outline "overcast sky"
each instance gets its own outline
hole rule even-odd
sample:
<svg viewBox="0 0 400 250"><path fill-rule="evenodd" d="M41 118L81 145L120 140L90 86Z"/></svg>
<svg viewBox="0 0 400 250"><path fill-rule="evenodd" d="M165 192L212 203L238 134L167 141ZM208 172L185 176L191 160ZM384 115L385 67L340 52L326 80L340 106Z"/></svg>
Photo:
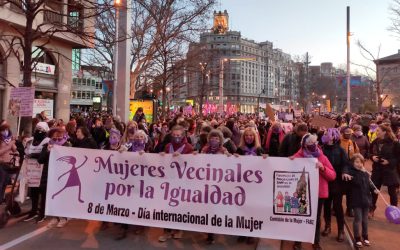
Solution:
<svg viewBox="0 0 400 250"><path fill-rule="evenodd" d="M346 5L351 7L351 30L353 34L351 44L351 61L364 64L366 61L361 56L355 41L360 40L376 55L380 44L381 48L380 56L384 57L398 52L400 41L388 29L391 23L389 9L393 0L221 0L221 10L228 10L230 18L230 29L241 32L242 36L259 42L267 40L273 42L275 46L292 55L300 55L309 52L313 66L322 62L333 62L335 66L346 63Z"/></svg>

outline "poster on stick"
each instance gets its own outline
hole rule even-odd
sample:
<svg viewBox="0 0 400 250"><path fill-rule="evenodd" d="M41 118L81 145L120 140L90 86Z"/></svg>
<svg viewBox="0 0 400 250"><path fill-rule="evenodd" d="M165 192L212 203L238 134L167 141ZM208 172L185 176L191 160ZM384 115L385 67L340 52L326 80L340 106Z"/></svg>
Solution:
<svg viewBox="0 0 400 250"><path fill-rule="evenodd" d="M255 156L228 157L224 155L182 155L176 156L145 153L141 155L130 152L122 153L111 151L54 146L50 154L46 203L46 215L102 221L221 234L237 235L307 242L314 242L318 197L319 173L315 167L316 159L294 159L269 157L265 159Z"/></svg>
<svg viewBox="0 0 400 250"><path fill-rule="evenodd" d="M334 128L336 124L336 121L328 118L326 118L322 116L317 115L315 116L314 116L311 122L311 125L317 127Z"/></svg>
<svg viewBox="0 0 400 250"><path fill-rule="evenodd" d="M271 121L275 121L275 113L270 104L266 104L266 113L270 120Z"/></svg>
<svg viewBox="0 0 400 250"><path fill-rule="evenodd" d="M30 87L19 87L15 88L12 88L10 94L10 98L8 106L9 114L13 116L19 116L21 117L32 116L33 112L33 105L35 89Z"/></svg>

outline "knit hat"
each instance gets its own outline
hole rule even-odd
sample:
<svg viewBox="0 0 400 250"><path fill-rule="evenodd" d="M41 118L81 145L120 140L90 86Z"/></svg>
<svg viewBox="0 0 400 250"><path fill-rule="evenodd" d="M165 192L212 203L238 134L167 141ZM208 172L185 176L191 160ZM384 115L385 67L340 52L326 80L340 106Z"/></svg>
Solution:
<svg viewBox="0 0 400 250"><path fill-rule="evenodd" d="M36 129L40 129L44 131L44 132L48 132L49 131L49 127L47 123L45 122L41 122L37 123L35 130Z"/></svg>

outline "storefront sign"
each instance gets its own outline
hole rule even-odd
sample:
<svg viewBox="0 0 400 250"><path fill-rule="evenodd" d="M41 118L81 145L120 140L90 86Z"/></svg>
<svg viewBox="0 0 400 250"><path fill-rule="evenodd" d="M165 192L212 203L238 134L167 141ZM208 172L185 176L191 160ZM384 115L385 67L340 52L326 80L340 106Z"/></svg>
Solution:
<svg viewBox="0 0 400 250"><path fill-rule="evenodd" d="M315 233L319 182L319 173L315 166L316 160L308 158L291 160L287 158L247 156L231 157L223 155L213 155L205 154L172 156L146 153L142 155L130 152L121 153L110 151L54 146L50 154L46 204L46 215L121 223L213 233L288 240L294 241L313 242Z"/></svg>
<svg viewBox="0 0 400 250"><path fill-rule="evenodd" d="M48 64L37 62L39 63L33 63L34 67L32 71L33 72L45 74L54 75L55 73L55 65Z"/></svg>

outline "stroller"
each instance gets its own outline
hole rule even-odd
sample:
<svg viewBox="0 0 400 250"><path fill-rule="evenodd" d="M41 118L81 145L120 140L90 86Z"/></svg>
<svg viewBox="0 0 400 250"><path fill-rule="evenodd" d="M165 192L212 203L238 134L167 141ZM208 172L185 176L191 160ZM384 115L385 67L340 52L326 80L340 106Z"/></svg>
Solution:
<svg viewBox="0 0 400 250"><path fill-rule="evenodd" d="M8 193L7 191L5 197L5 201L4 203L0 205L0 228L4 227L7 223L9 219L11 216L15 216L21 213L21 209L19 205L15 200L14 202L14 195L16 191L16 187L18 180L17 182L20 172L20 166L18 158L19 154L17 153L12 153L13 158L11 160L9 164L6 164L1 167L5 167L7 173L15 177L11 180L12 182L11 189Z"/></svg>

